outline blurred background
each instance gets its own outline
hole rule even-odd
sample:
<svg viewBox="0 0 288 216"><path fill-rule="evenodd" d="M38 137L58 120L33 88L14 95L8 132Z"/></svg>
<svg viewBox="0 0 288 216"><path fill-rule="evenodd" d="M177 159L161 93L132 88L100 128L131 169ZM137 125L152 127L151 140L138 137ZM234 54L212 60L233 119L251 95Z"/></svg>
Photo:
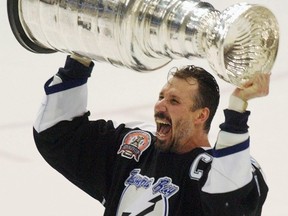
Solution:
<svg viewBox="0 0 288 216"><path fill-rule="evenodd" d="M78 215L93 216L103 215L103 207L99 203L77 188L49 166L42 158L35 147L32 135L32 126L44 93L43 84L58 71L58 67L62 67L67 55L62 53L46 54L35 54L26 50L17 42L10 29L6 9L6 1L2 0L0 6L0 92L0 216L11 216L25 215L34 216L54 216L65 215L74 216ZM288 17L288 1L284 0L271 1L267 0L249 0L245 2L261 4L268 7L276 16L280 25L280 49L272 72L270 93L268 97L256 99L249 103L249 110L253 111L250 118L251 148L252 154L263 167L270 189L269 195L263 210L263 216L288 216L288 207L286 197L288 193L286 157L288 148L288 142L286 137L288 117L286 113L288 109L288 70L286 65L287 61ZM211 71L205 59L185 60L173 61L168 65L156 71L148 73L140 73L121 68L117 68L106 63L96 63L95 69L89 85L89 108L93 118L113 119L119 122L126 122L135 120L153 122L153 107L160 89L166 81L167 72L171 67L187 64L195 64L203 67ZM217 78L221 89L221 100L218 112L215 117L210 135L211 144L214 144L218 131L218 126L223 120L222 110L227 107L228 99L234 87ZM218 10L223 10L232 4L240 2L239 0L206 1L210 3Z"/></svg>

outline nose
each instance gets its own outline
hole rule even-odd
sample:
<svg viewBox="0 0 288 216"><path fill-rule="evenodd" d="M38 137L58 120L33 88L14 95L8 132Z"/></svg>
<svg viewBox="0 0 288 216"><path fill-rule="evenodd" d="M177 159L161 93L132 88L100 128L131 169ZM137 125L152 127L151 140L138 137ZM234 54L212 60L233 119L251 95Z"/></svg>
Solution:
<svg viewBox="0 0 288 216"><path fill-rule="evenodd" d="M163 99L160 99L156 102L155 107L154 109L156 113L159 112L166 112L167 110L166 102L165 98L161 98Z"/></svg>

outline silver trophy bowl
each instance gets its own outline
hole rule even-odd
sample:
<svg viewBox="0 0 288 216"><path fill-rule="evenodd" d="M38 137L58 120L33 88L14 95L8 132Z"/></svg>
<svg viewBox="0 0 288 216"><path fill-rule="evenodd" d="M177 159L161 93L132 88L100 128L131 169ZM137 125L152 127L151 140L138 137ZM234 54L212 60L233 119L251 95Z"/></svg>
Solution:
<svg viewBox="0 0 288 216"><path fill-rule="evenodd" d="M196 57L207 59L214 72L225 81L240 87L256 73L269 73L276 59L279 43L279 30L277 20L271 11L263 6L253 4L241 3L233 5L221 12L215 9L211 4L197 0L70 0L7 0L8 15L11 28L16 38L23 47L35 53L47 53L60 52L75 54L101 62L107 62L116 66L123 66L136 71L151 71L162 67L174 59L184 58L191 59Z"/></svg>

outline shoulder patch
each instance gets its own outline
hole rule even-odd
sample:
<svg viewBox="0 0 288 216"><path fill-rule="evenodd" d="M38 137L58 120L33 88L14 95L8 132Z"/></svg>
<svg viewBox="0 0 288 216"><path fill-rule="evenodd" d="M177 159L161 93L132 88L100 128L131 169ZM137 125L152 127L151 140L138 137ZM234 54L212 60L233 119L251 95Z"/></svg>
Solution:
<svg viewBox="0 0 288 216"><path fill-rule="evenodd" d="M151 142L151 136L148 132L140 130L133 130L126 134L122 141L122 143L117 153L122 155L120 156L130 159L134 158L138 163L140 157L145 150L150 146Z"/></svg>

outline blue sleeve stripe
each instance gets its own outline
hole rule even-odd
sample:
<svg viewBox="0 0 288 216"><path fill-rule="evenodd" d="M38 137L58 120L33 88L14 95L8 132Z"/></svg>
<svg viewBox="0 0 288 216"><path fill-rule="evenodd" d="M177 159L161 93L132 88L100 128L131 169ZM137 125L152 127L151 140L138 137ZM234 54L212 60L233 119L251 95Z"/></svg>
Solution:
<svg viewBox="0 0 288 216"><path fill-rule="evenodd" d="M213 157L218 158L223 157L229 155L236 154L234 153L240 152L249 148L249 139L247 139L247 140L239 144L229 147L217 150L214 148L211 153L212 153Z"/></svg>
<svg viewBox="0 0 288 216"><path fill-rule="evenodd" d="M54 86L49 86L53 80L53 77L52 77L45 83L44 88L47 95L59 92L66 90L83 85L83 84L87 83L87 78L79 79L72 80L57 84L53 85Z"/></svg>

